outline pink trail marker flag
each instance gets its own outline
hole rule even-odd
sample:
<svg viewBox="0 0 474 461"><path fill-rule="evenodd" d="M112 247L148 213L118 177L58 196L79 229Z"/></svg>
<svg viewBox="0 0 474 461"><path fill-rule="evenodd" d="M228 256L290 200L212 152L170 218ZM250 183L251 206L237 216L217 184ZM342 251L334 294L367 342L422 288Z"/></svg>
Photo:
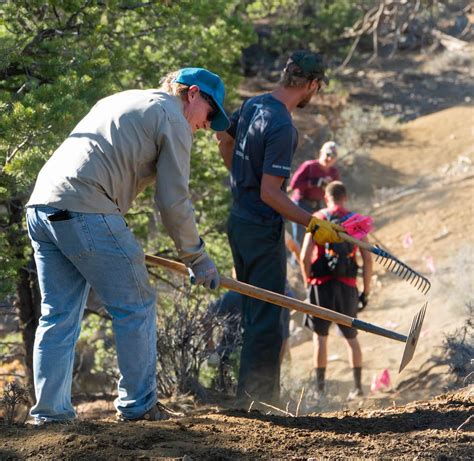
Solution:
<svg viewBox="0 0 474 461"><path fill-rule="evenodd" d="M340 224L344 227L347 234L359 240L360 240L367 236L367 234L373 230L373 219L369 216L364 216L356 213Z"/></svg>
<svg viewBox="0 0 474 461"><path fill-rule="evenodd" d="M391 387L391 380L390 375L388 369L384 369L378 377L375 373L373 377L371 385L371 392L374 392L384 387L388 389Z"/></svg>
<svg viewBox="0 0 474 461"><path fill-rule="evenodd" d="M413 244L413 239L411 234L409 233L407 233L403 238L402 243L404 248L408 248L412 246Z"/></svg>

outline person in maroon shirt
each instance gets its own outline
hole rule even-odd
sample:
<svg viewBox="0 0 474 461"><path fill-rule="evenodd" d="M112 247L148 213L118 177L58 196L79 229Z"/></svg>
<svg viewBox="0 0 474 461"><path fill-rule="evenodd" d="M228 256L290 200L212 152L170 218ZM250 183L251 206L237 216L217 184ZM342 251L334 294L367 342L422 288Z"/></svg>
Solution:
<svg viewBox="0 0 474 461"><path fill-rule="evenodd" d="M302 270L306 284L309 288L308 296L311 303L315 304L352 317L357 317L359 299L356 281L358 269L356 258L356 252L360 251L362 262L363 290L361 296L367 302L370 291L370 285L372 273L372 260L370 252L359 248L347 242L335 245L316 245L313 241L310 234L306 234L302 247L300 258ZM314 365L316 373L317 393L324 394L328 333L332 322L307 315L305 325L314 331ZM354 214L345 208L347 197L347 192L343 183L339 181L334 181L328 184L325 193L326 208L314 213L315 217L340 224ZM347 343L349 355L354 377L354 388L349 394L348 399L351 400L363 395L361 381L362 353L357 337L357 330L351 327L338 325ZM366 237L362 240L367 241Z"/></svg>
<svg viewBox="0 0 474 461"><path fill-rule="evenodd" d="M306 161L301 164L294 174L290 182L291 198L293 202L307 211L313 213L325 206L324 199L324 189L329 182L340 179L339 171L335 165L337 161L337 147L336 143L332 141L324 143L319 152L319 159ZM305 228L294 223L292 226L293 237L298 244L301 244Z"/></svg>

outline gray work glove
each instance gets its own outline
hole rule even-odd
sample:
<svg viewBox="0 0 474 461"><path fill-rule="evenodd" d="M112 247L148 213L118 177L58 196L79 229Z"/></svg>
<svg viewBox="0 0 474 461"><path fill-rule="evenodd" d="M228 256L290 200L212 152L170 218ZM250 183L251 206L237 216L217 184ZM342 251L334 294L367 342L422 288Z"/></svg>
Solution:
<svg viewBox="0 0 474 461"><path fill-rule="evenodd" d="M191 284L202 285L209 289L214 289L218 288L220 281L219 273L214 263L205 251L195 260L189 264L188 270L190 278Z"/></svg>

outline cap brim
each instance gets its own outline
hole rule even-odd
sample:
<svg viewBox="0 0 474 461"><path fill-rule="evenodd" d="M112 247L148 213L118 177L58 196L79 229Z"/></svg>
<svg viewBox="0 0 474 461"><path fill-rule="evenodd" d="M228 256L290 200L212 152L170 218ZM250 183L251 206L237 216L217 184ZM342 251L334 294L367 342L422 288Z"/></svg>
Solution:
<svg viewBox="0 0 474 461"><path fill-rule="evenodd" d="M226 114L225 110L223 108L218 102L213 99L215 103L219 110L218 114L215 116L211 123L211 128L215 131L223 131L227 130L230 126L230 121Z"/></svg>

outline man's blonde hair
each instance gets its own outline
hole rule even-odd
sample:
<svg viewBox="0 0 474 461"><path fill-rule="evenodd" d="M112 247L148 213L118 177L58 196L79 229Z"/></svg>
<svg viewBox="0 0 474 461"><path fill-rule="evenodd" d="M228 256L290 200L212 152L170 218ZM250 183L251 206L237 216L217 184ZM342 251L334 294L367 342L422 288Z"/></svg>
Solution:
<svg viewBox="0 0 474 461"><path fill-rule="evenodd" d="M189 88L188 86L181 83L175 81L179 71L173 71L164 76L160 81L160 89L165 92L171 95L179 97L183 100L187 95Z"/></svg>

